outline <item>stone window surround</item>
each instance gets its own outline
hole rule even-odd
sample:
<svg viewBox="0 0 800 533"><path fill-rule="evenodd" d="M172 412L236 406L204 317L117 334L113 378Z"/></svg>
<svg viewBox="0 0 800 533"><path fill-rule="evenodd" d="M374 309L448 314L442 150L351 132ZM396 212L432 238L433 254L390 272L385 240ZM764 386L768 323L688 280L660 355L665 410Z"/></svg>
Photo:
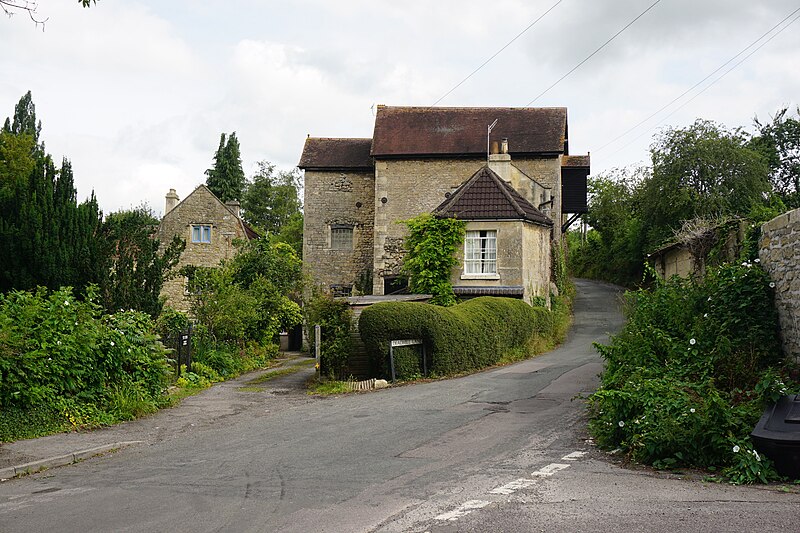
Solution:
<svg viewBox="0 0 800 533"><path fill-rule="evenodd" d="M189 225L189 242L193 244L211 244L212 240L211 239L213 224L207 223L193 223ZM207 235L207 240L204 240L204 228L208 228ZM195 240L195 229L199 230L198 234L199 238Z"/></svg>
<svg viewBox="0 0 800 533"><path fill-rule="evenodd" d="M497 243L499 230L495 229L489 230L468 230L465 236L464 243L464 261L462 273L459 279L466 280L479 280L500 280L498 265L497 267ZM480 233L483 232L487 232L486 239L493 237L495 257L494 262L494 272L488 273L467 273L467 242L470 237L470 234ZM480 264L483 265L484 259L480 259ZM494 234L491 236L487 234L490 232ZM478 237L481 241L485 238Z"/></svg>

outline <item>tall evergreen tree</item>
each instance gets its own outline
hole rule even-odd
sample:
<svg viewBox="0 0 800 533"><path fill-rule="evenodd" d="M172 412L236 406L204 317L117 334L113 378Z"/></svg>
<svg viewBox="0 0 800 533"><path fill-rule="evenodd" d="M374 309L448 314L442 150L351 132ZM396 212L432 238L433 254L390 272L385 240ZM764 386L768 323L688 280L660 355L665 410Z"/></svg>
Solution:
<svg viewBox="0 0 800 533"><path fill-rule="evenodd" d="M219 146L214 156L214 164L212 168L206 170L207 179L206 184L217 197L224 202L241 199L246 185L246 178L242 166L239 142L234 131L226 138L225 132L221 134Z"/></svg>

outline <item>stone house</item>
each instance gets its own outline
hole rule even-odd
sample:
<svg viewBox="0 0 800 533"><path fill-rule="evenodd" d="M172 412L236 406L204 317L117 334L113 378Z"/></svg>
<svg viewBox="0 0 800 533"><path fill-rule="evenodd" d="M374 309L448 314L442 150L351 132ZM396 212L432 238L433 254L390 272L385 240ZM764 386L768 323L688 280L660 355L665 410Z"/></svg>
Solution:
<svg viewBox="0 0 800 533"><path fill-rule="evenodd" d="M520 297L528 301L549 296L551 241L559 242L571 219L586 210L586 178L589 172L589 156L569 156L566 108L447 108L378 106L372 138L307 138L299 165L305 176L304 221L304 263L314 282L337 295L390 294L406 286L400 270L404 254L405 226L398 222L428 212L464 218L468 223L460 269L453 273L453 286L460 295L494 294Z"/></svg>
<svg viewBox="0 0 800 533"><path fill-rule="evenodd" d="M162 245L169 242L176 235L185 240L186 246L175 271L187 265L207 267L214 267L219 265L221 261L232 258L236 252L235 240L254 239L258 235L239 217L239 202L235 201L224 203L220 200L204 185L200 185L181 202L174 188L166 196L165 213L159 226L157 236ZM166 300L165 305L184 312L189 311L191 303L187 289L187 279L183 276L178 275L164 282L161 294Z"/></svg>

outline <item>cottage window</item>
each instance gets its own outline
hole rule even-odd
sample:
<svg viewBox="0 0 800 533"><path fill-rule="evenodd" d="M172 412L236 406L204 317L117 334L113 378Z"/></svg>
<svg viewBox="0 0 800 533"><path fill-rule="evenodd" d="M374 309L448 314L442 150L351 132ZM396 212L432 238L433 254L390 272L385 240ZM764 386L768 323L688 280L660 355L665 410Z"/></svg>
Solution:
<svg viewBox="0 0 800 533"><path fill-rule="evenodd" d="M465 241L465 254L464 273L467 275L496 274L497 270L497 251L496 238L497 234L496 230L482 230L478 231L467 231Z"/></svg>
<svg viewBox="0 0 800 533"><path fill-rule="evenodd" d="M191 243L211 243L211 225L192 225L191 230Z"/></svg>
<svg viewBox="0 0 800 533"><path fill-rule="evenodd" d="M331 233L330 248L336 250L351 250L353 246L353 226L337 225L331 225Z"/></svg>

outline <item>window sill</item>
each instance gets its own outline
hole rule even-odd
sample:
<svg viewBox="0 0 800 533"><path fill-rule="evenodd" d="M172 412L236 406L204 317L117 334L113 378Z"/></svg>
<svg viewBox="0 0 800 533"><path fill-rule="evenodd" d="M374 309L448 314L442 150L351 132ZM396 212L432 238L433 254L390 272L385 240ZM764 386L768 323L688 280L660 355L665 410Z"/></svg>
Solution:
<svg viewBox="0 0 800 533"><path fill-rule="evenodd" d="M459 279L466 280L499 280L500 278L499 274L493 273L495 274L462 274Z"/></svg>

